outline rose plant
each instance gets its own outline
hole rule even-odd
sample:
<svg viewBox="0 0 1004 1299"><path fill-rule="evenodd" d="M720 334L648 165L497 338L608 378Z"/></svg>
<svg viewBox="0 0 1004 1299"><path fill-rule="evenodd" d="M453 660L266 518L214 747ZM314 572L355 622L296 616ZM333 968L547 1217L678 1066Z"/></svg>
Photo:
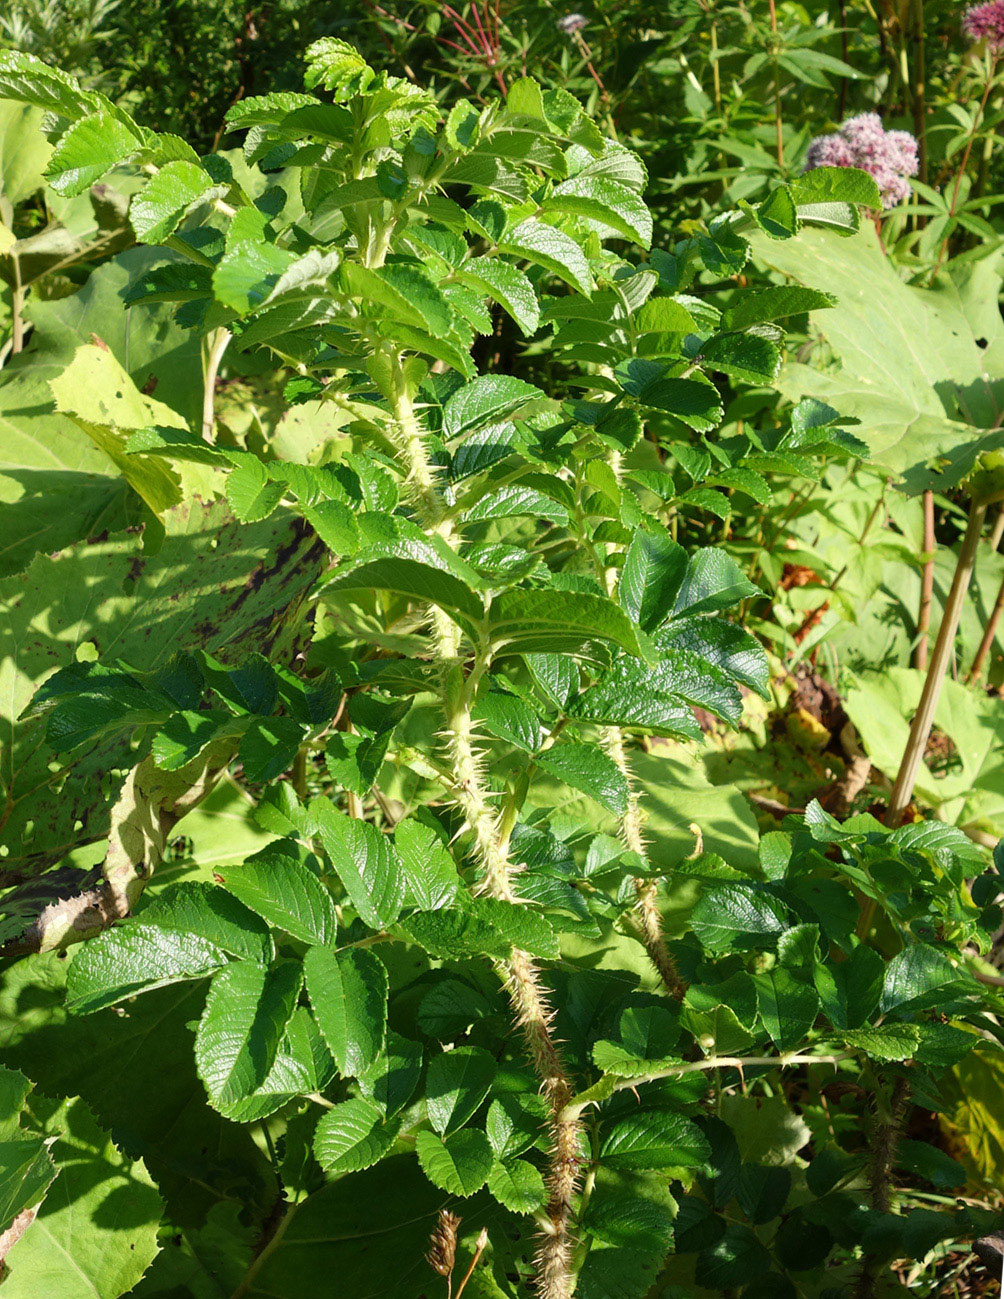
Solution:
<svg viewBox="0 0 1004 1299"><path fill-rule="evenodd" d="M444 119L423 89L377 72L343 41L325 38L307 50L307 89L240 100L227 115L244 153L200 156L181 139L141 128L109 100L26 55L0 56L0 93L45 110L51 187L72 196L122 167L140 175L128 211L137 240L159 252L123 290L128 305L167 303L202 342L202 420L194 427L143 391L99 341L83 345L52 385L58 408L113 459L143 504L149 563L170 583L174 510L226 501L227 565L239 564L243 532L282 520L301 563L296 592L228 641L191 622L167 639L139 600L130 616L150 630L141 655L60 652L24 715L61 776L37 795L43 802L96 757L115 774L98 869L77 892L44 893L45 871L4 898L11 997L60 1007L49 1023L8 1026L5 1131L15 1154L0 1229L15 1228L5 1286L27 1296L40 1275L68 1295L67 1243L81 1238L90 1294L317 1295L637 1296L702 1290L871 1294L891 1264L996 1226L993 1213L961 1203L934 1212L916 1183L952 1187L960 1167L907 1123L948 1106L942 1088L970 1052L1000 1056L999 993L976 975L997 923L998 869L955 827L923 822L889 830L867 815L840 824L815 804L751 848L716 851L722 830L694 812L684 853L646 827L646 806L666 777L645 747L653 736L701 740L697 711L736 725L748 694L770 692L767 657L735 613L759 594L727 548L698 544L707 513L726 517L735 494L767 503L775 476L865 449L832 408L807 397L782 428L717 439L726 383L770 387L780 364L784 319L827 307L827 293L788 284L732 293L723 310L701 293L702 276L740 275L750 253L744 233L794 240L805 223L849 232L882 201L869 175L823 167L655 248L639 159L601 134L570 95L523 78L485 108L460 100ZM283 368L287 407L307 420L308 438L281 446L224 436L215 419L216 377L229 355ZM187 864L177 836L222 785L238 786L243 818L262 842L206 870ZM133 1182L127 1249L110 1194L82 1225L58 1196L87 1165L75 1139ZM492 339L513 327L532 349L552 329L546 384L495 370ZM233 619L274 570L250 551ZM199 1084L164 1129L162 1099L193 1067Z"/></svg>

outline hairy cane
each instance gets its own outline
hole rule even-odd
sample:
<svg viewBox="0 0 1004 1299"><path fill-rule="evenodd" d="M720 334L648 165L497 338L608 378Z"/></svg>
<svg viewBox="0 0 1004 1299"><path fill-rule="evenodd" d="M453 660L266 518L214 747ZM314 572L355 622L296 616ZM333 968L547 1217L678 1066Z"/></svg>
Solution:
<svg viewBox="0 0 1004 1299"><path fill-rule="evenodd" d="M529 954L515 948L509 959L497 965L548 1105L550 1134L547 1223L537 1256L537 1286L542 1299L570 1299L572 1288L570 1226L572 1201L578 1182L580 1120L565 1113L575 1091L551 1031L552 1010L537 967ZM492 805L485 780L483 756L477 751L472 707L478 682L490 661L487 653L480 654L466 678L459 660L459 628L438 608L432 618L446 722L445 738L454 780L454 797L474 837L474 857L481 873L477 889L505 902L518 903L511 883L508 833ZM398 447L414 491L416 510L425 528L450 542L452 534L418 420L406 388L400 357L393 359L396 380L391 401Z"/></svg>

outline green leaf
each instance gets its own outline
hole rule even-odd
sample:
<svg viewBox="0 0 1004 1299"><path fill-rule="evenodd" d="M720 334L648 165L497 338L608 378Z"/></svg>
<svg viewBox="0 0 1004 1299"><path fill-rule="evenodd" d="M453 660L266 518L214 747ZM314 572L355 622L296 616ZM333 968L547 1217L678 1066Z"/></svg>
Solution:
<svg viewBox="0 0 1004 1299"><path fill-rule="evenodd" d="M452 318L449 304L428 272L419 267L396 263L373 269L351 262L346 262L343 271L350 295L356 302L377 304L406 321L414 321L416 316L424 329L435 338L446 338L450 333Z"/></svg>
<svg viewBox="0 0 1004 1299"><path fill-rule="evenodd" d="M790 970L778 968L755 976L761 1019L771 1038L780 1051L789 1051L798 1048L808 1036L820 1009L820 998L815 988L796 977Z"/></svg>
<svg viewBox="0 0 1004 1299"><path fill-rule="evenodd" d="M514 947L545 959L557 959L559 952L556 934L545 916L528 905L481 897L468 898L458 894L458 907L430 912L415 912L400 922L400 928L432 955L447 959L481 956L506 958Z"/></svg>
<svg viewBox="0 0 1004 1299"><path fill-rule="evenodd" d="M882 210L881 195L876 182L870 173L858 168L830 167L819 167L806 172L790 181L789 189L797 205L829 202L860 206L875 211Z"/></svg>
<svg viewBox="0 0 1004 1299"><path fill-rule="evenodd" d="M684 548L663 533L638 530L631 539L618 585L618 600L631 618L645 630L651 632L672 612L687 569L687 557Z"/></svg>
<svg viewBox="0 0 1004 1299"><path fill-rule="evenodd" d="M593 282L589 265L578 244L566 234L552 226L531 218L507 232L500 244L502 250L540 265L576 290L588 296L592 292Z"/></svg>
<svg viewBox="0 0 1004 1299"><path fill-rule="evenodd" d="M149 244L163 243L175 230L188 212L196 204L222 195L227 187L217 185L202 167L187 161L174 161L165 165L134 196L130 205L130 220L138 239Z"/></svg>
<svg viewBox="0 0 1004 1299"><path fill-rule="evenodd" d="M452 1042L463 1038L474 1024L490 1015L491 1009L485 997L467 983L448 978L436 982L422 999L417 1014L417 1021L424 1034L445 1042Z"/></svg>
<svg viewBox="0 0 1004 1299"><path fill-rule="evenodd" d="M582 216L601 222L625 237L646 248L650 247L652 236L652 220L646 204L635 191L616 181L603 176L579 175L558 185L544 203L545 210Z"/></svg>
<svg viewBox="0 0 1004 1299"><path fill-rule="evenodd" d="M0 53L0 94L12 99L21 100L73 121L109 103L100 94L82 89L76 78L56 68L51 67L35 56L8 49Z"/></svg>
<svg viewBox="0 0 1004 1299"><path fill-rule="evenodd" d="M240 1123L254 1122L266 1117L297 1097L321 1090L334 1074L333 1065L320 1039L319 1031L306 1010L299 1006L293 1013L268 1074L260 1086L248 1096L219 1103L218 1108L225 1117ZM318 1057L326 1056L326 1067L320 1074L317 1067Z"/></svg>
<svg viewBox="0 0 1004 1299"><path fill-rule="evenodd" d="M724 319L730 329L743 330L760 323L776 321L833 306L836 300L832 294L798 285L779 285L750 291L744 290L737 293L733 304L727 309Z"/></svg>
<svg viewBox="0 0 1004 1299"><path fill-rule="evenodd" d="M66 198L81 194L110 170L137 150L141 143L136 132L118 117L108 112L99 112L72 124L62 136L52 154L45 174L54 190Z"/></svg>
<svg viewBox="0 0 1004 1299"><path fill-rule="evenodd" d="M591 639L612 641L633 654L642 656L644 647L637 630L620 609L605 597L574 591L513 589L496 596L490 608L490 632L492 641L499 647L513 646L511 652L522 654L571 652L581 648Z"/></svg>
<svg viewBox="0 0 1004 1299"><path fill-rule="evenodd" d="M334 1106L325 1112L317 1126L313 1146L315 1157L326 1173L339 1174L359 1171L375 1164L387 1153L396 1137L399 1124L385 1122L380 1110L368 1101L360 1098L352 1098Z"/></svg>
<svg viewBox="0 0 1004 1299"><path fill-rule="evenodd" d="M456 897L459 881L456 865L434 830L429 826L413 818L406 818L399 822L394 831L394 842L406 878L406 901L422 911L433 911L449 905Z"/></svg>
<svg viewBox="0 0 1004 1299"><path fill-rule="evenodd" d="M434 1057L428 1067L425 1094L429 1119L434 1129L444 1137L463 1127L478 1109L488 1094L496 1073L495 1062L487 1052L478 1047L459 1047Z"/></svg>
<svg viewBox="0 0 1004 1299"><path fill-rule="evenodd" d="M528 405L546 400L544 393L533 385L512 376L491 374L480 377L458 388L445 404L443 411L443 434L450 440L470 434L486 426L497 424L523 411Z"/></svg>
<svg viewBox="0 0 1004 1299"><path fill-rule="evenodd" d="M706 890L699 899L691 918L691 925L699 941L711 952L721 953L730 949L743 950L769 947L788 926L785 908L776 898L757 885L731 881L727 886Z"/></svg>
<svg viewBox="0 0 1004 1299"><path fill-rule="evenodd" d="M759 385L771 385L776 377L781 361L781 354L777 345L767 339L754 334L730 333L715 335L700 346L699 361L704 368L720 372L748 383Z"/></svg>
<svg viewBox="0 0 1004 1299"><path fill-rule="evenodd" d="M659 648L665 650L680 649L719 670L729 679L747 686L765 699L769 699L769 670L766 654L757 639L741 628L718 617L704 617L697 619L685 619L670 623L658 633L656 641Z"/></svg>
<svg viewBox="0 0 1004 1299"><path fill-rule="evenodd" d="M676 600L674 616L713 613L736 606L740 600L760 594L759 588L749 581L736 562L727 552L714 548L702 548L692 554Z"/></svg>
<svg viewBox="0 0 1004 1299"><path fill-rule="evenodd" d="M742 1223L728 1225L721 1237L698 1255L694 1272L696 1284L711 1289L725 1290L755 1282L766 1274L770 1268L771 1256L753 1231Z"/></svg>
<svg viewBox="0 0 1004 1299"><path fill-rule="evenodd" d="M449 564L434 547L408 538L361 550L327 582L326 590L391 590L423 602L430 602L473 621L480 621L484 613L483 606L468 583L466 568L459 559ZM470 578L477 581L476 575L471 571Z"/></svg>
<svg viewBox="0 0 1004 1299"><path fill-rule="evenodd" d="M941 1004L960 991L975 991L975 981L968 973L955 967L947 954L927 944L913 941L887 963L880 1008L884 1014L894 1013L898 1016Z"/></svg>
<svg viewBox="0 0 1004 1299"><path fill-rule="evenodd" d="M565 506L553 500L551 496L525 483L512 483L484 496L465 515L466 522L475 522L521 516L531 516L559 524L568 524L569 514Z"/></svg>
<svg viewBox="0 0 1004 1299"><path fill-rule="evenodd" d="M299 994L303 972L298 962L286 961L270 970L241 960L220 971L214 976L195 1040L196 1066L212 1104L218 1108L249 1096L261 1086L269 1074Z"/></svg>
<svg viewBox="0 0 1004 1299"><path fill-rule="evenodd" d="M192 882L174 886L146 907L137 918L97 935L75 952L68 975L67 1006L75 1014L87 1014L137 994L175 982L202 978L228 965L231 956L246 962L263 962L271 958L272 946L265 926L244 906L213 885Z"/></svg>
<svg viewBox="0 0 1004 1299"><path fill-rule="evenodd" d="M696 1125L678 1113L659 1111L645 1111L615 1121L606 1130L600 1148L600 1162L617 1169L699 1169L707 1165L711 1152L708 1140Z"/></svg>
<svg viewBox="0 0 1004 1299"><path fill-rule="evenodd" d="M493 1163L491 1148L484 1133L469 1128L456 1133L446 1141L430 1131L420 1131L416 1137L416 1150L421 1168L434 1185L452 1194L464 1197L471 1196L485 1184L491 1171Z"/></svg>
<svg viewBox="0 0 1004 1299"><path fill-rule="evenodd" d="M358 1076L359 1089L389 1118L404 1107L411 1098L418 1084L422 1069L423 1051L419 1043L408 1040L391 1030L387 1030L385 1048L371 1066Z"/></svg>
<svg viewBox="0 0 1004 1299"><path fill-rule="evenodd" d="M889 1023L876 1026L868 1026L853 1030L846 1030L839 1035L845 1044L882 1063L912 1059L920 1045L921 1033L918 1025L907 1023Z"/></svg>
<svg viewBox="0 0 1004 1299"><path fill-rule="evenodd" d="M488 1178L488 1192L504 1206L513 1213L527 1214L541 1208L545 1202L546 1194L542 1175L534 1165L522 1159L513 1159L506 1163L499 1161L494 1162Z"/></svg>
<svg viewBox="0 0 1004 1299"><path fill-rule="evenodd" d="M528 1149L540 1140L542 1128L546 1120L546 1103L538 1093L505 1092L491 1101L486 1118L486 1133L497 1160L506 1161Z"/></svg>
<svg viewBox="0 0 1004 1299"><path fill-rule="evenodd" d="M357 912L366 924L378 930L392 924L400 913L405 899L406 879L404 869L390 838L367 822L351 818L335 809L327 799L317 798L310 805L322 843Z"/></svg>
<svg viewBox="0 0 1004 1299"><path fill-rule="evenodd" d="M491 691L479 701L475 715L477 720L484 725L489 732L527 753L535 753L543 742L544 732L536 713L524 700L500 691Z"/></svg>
<svg viewBox="0 0 1004 1299"><path fill-rule="evenodd" d="M278 285L282 276L294 262L293 254L270 243L262 241L239 240L230 247L213 271L213 287L217 299L243 317L266 302Z"/></svg>
<svg viewBox="0 0 1004 1299"><path fill-rule="evenodd" d="M307 991L318 1025L339 1070L344 1077L357 1077L367 1071L377 1059L382 1049L386 1030L388 979L386 967L376 956L364 949L348 949L338 953L319 947L311 947L304 960Z"/></svg>
<svg viewBox="0 0 1004 1299"><path fill-rule="evenodd" d="M337 918L331 895L314 873L280 843L265 848L240 865L221 868L219 872L225 888L251 910L300 941L309 944L334 945L337 931Z"/></svg>
<svg viewBox="0 0 1004 1299"><path fill-rule="evenodd" d="M698 326L696 320L684 304L671 297L665 296L649 298L634 314L634 323L639 332L664 333L698 333Z"/></svg>
<svg viewBox="0 0 1004 1299"><path fill-rule="evenodd" d="M6 1232L17 1217L40 1202L57 1174L57 1168L53 1163L46 1145L40 1138L24 1133L21 1137L0 1141L0 1233Z"/></svg>
<svg viewBox="0 0 1004 1299"><path fill-rule="evenodd" d="M623 816L627 810L630 792L627 780L614 761L598 746L565 741L538 754L535 760L543 770L586 794L615 815Z"/></svg>
<svg viewBox="0 0 1004 1299"><path fill-rule="evenodd" d="M698 694L698 689L687 690L688 681L703 684L702 700L707 698L707 685L715 683L713 670L703 667L696 672L681 673L672 661L660 663L653 669L635 659L617 663L567 706L568 713L581 720L650 732L658 735L700 737L700 730L688 705L689 696Z"/></svg>
<svg viewBox="0 0 1004 1299"><path fill-rule="evenodd" d="M897 1145L896 1160L897 1166L929 1182L938 1190L949 1191L964 1186L967 1180L966 1170L960 1163L936 1146L925 1142L904 1138Z"/></svg>
<svg viewBox="0 0 1004 1299"><path fill-rule="evenodd" d="M538 300L530 280L520 269L496 258L481 257L471 259L463 264L458 273L461 282L500 303L517 324L525 337L530 337L537 331L540 316Z"/></svg>
<svg viewBox="0 0 1004 1299"><path fill-rule="evenodd" d="M170 467L156 457L128 454L124 432L153 424L176 427L184 422L171 408L140 393L126 370L107 349L86 344L75 351L72 361L49 385L58 410L71 418L116 466L154 513L161 514L181 499L178 476Z"/></svg>

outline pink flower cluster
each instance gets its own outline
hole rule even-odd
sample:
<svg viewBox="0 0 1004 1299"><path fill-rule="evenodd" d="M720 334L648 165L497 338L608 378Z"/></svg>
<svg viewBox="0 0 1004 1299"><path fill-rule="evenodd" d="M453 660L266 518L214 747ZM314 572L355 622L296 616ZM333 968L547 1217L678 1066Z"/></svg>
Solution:
<svg viewBox="0 0 1004 1299"><path fill-rule="evenodd" d="M1004 51L1004 0L987 0L987 2L974 5L966 10L962 22L963 33L974 41L985 40L991 51L998 53Z"/></svg>
<svg viewBox="0 0 1004 1299"><path fill-rule="evenodd" d="M846 120L835 133L817 137L810 142L805 170L824 166L861 168L873 176L881 193L883 208L890 208L910 196L911 186L906 178L918 174L917 140L908 131L886 131L876 113L864 113ZM1004 0L993 0L1003 6Z"/></svg>

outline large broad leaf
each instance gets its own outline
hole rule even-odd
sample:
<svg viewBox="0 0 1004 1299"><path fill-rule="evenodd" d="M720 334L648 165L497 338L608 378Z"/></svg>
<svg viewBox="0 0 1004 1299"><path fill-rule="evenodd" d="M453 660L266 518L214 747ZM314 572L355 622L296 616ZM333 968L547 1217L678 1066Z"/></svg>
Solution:
<svg viewBox="0 0 1004 1299"><path fill-rule="evenodd" d="M4 1279L4 1289L17 1299L36 1299L43 1294L68 1299L118 1299L138 1282L159 1249L157 1235L164 1204L142 1161L125 1156L98 1125L87 1106L79 1098L60 1102L39 1099L33 1102L33 1116L46 1136L53 1136L52 1154L59 1171L58 1193L48 1195L34 1221L5 1258L11 1274Z"/></svg>
<svg viewBox="0 0 1004 1299"><path fill-rule="evenodd" d="M246 1129L227 1120L210 1108L193 1060L191 1023L200 1016L206 993L203 985L180 984L151 992L130 1005L127 1015L108 1010L91 1016L67 1015L64 986L68 967L86 949L86 943L71 949L69 961L52 954L32 957L6 969L0 989L0 1046L8 1063L28 1071L48 1096L79 1092L105 1129L117 1131L133 1155L141 1156L169 1205L174 1221L200 1220L215 1199L214 1184L238 1186L251 1213L265 1212L275 1189L271 1166Z"/></svg>
<svg viewBox="0 0 1004 1299"><path fill-rule="evenodd" d="M251 1278L245 1292L249 1299L301 1299L317 1287L319 1277L337 1279L338 1291L355 1299L416 1299L429 1295L431 1273L423 1256L444 1196L425 1179L413 1155L397 1155L381 1162L376 1168L342 1179L312 1195L292 1210L280 1241ZM472 1227L475 1236L481 1222L472 1215L472 1221L464 1221L462 1233Z"/></svg>
<svg viewBox="0 0 1004 1299"><path fill-rule="evenodd" d="M78 349L69 366L51 381L50 387L58 411L69 416L113 462L154 513L160 513L181 499L177 473L157 457L126 454L125 445L128 432L156 425L185 428L184 420L168 406L143 395L133 383L127 371L106 348L86 345Z"/></svg>
<svg viewBox="0 0 1004 1299"><path fill-rule="evenodd" d="M782 369L778 385L792 400L811 395L862 421L857 433L867 442L876 463L905 478L908 489L924 487L923 467L933 458L978 440L982 431L995 428L1004 395L1004 330L997 304L1000 290L1000 258L986 258L942 275L933 289L907 285L882 247L870 221L848 239L823 229L805 229L797 239L776 242L756 234L751 239L758 258L802 284L834 294L837 304L810 316L838 363L823 370L791 362Z"/></svg>
<svg viewBox="0 0 1004 1299"><path fill-rule="evenodd" d="M10 100L2 100L0 104L0 193L15 207L44 184L44 171L51 152L51 147L41 129L43 114L38 108Z"/></svg>
<svg viewBox="0 0 1004 1299"><path fill-rule="evenodd" d="M78 294L53 301L31 300L28 311L35 328L25 352L8 360L0 376L0 578L24 568L36 552L53 553L80 540L139 522L142 502L132 491L121 466L68 416L57 413L49 385L71 363L76 349L98 335L110 350L108 359L124 367L136 388L156 392L156 409L170 406L176 415L157 422L174 423L178 417L197 419L201 399L189 376L200 367L197 337L172 321L170 304L126 308L119 296L131 278L150 266L156 255L145 249L134 249L96 268Z"/></svg>
<svg viewBox="0 0 1004 1299"><path fill-rule="evenodd" d="M30 1133L22 1127L24 1105L34 1085L23 1073L0 1067L0 1233L4 1233L23 1212L37 1206L57 1173L44 1140L36 1133Z"/></svg>
<svg viewBox="0 0 1004 1299"><path fill-rule="evenodd" d="M976 694L956 681L946 680L935 714L935 725L953 741L955 763L944 772L935 772L922 763L916 786L918 794L939 809L939 817L951 823L980 829L997 837L1004 833L1004 762L1000 742L1000 702L994 698ZM881 674L861 676L846 692L845 705L873 764L892 780L896 776L909 732L909 721L918 705L924 674L908 668L893 668Z"/></svg>

